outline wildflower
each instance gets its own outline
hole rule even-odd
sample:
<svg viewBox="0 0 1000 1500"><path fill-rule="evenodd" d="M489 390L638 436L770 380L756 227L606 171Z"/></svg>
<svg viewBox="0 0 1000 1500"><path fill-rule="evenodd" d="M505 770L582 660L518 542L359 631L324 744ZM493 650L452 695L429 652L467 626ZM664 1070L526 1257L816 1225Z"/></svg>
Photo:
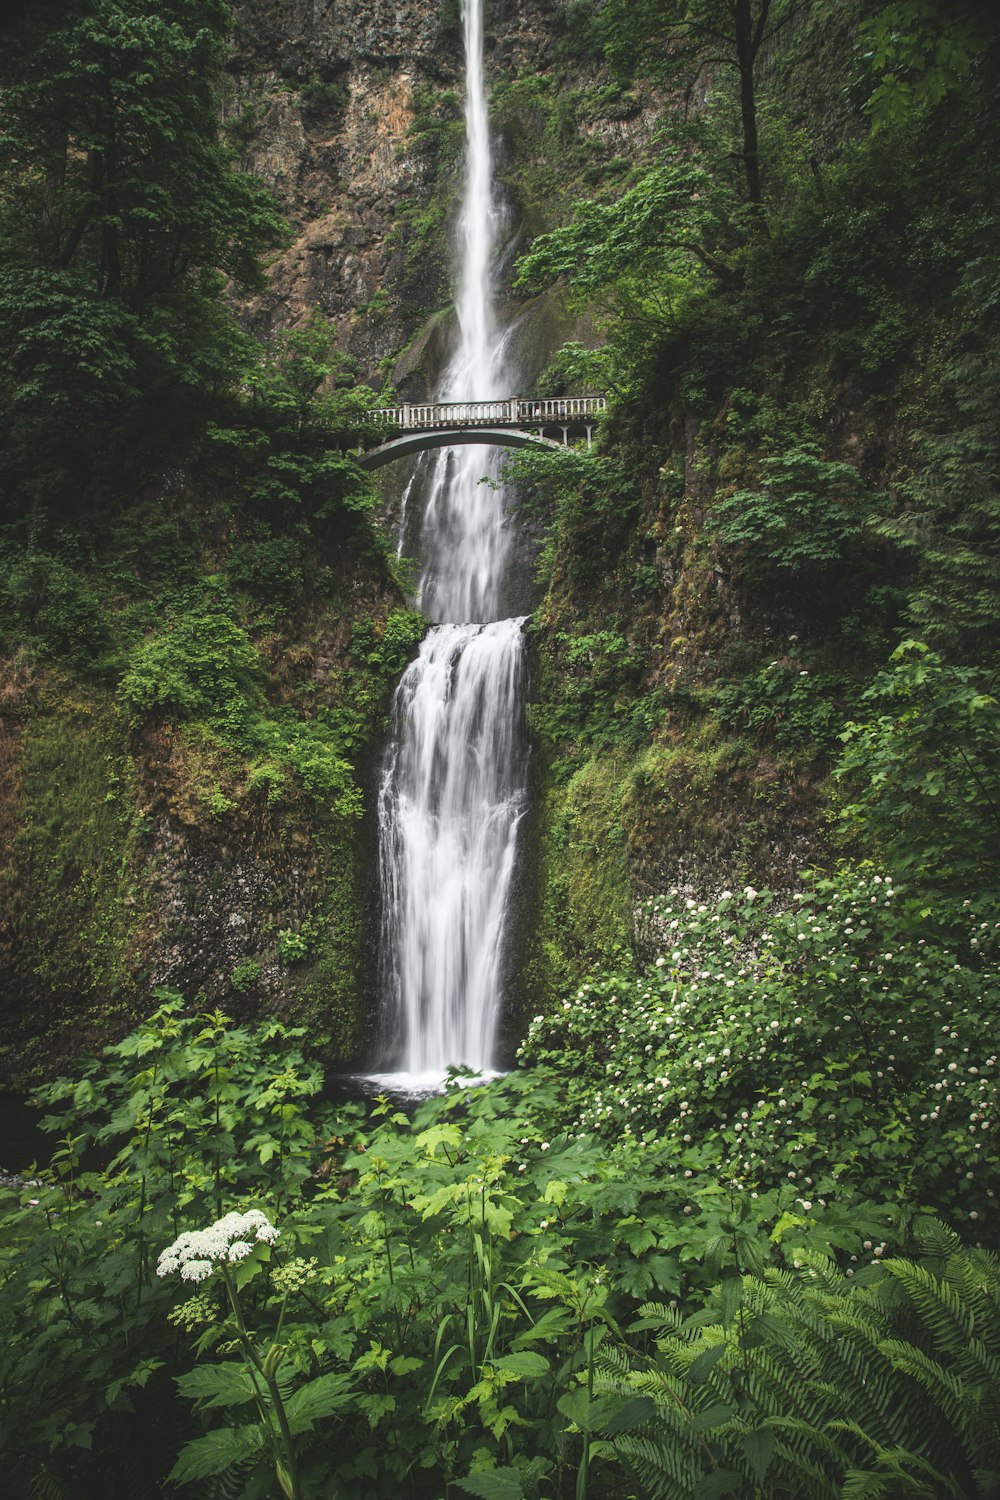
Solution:
<svg viewBox="0 0 1000 1500"><path fill-rule="evenodd" d="M206 1279L213 1269L211 1260L191 1259L180 1264L180 1271L181 1279L200 1282ZM167 1275L167 1269L173 1269L173 1267L162 1269L158 1267L158 1275Z"/></svg>
<svg viewBox="0 0 1000 1500"><path fill-rule="evenodd" d="M210 1275L215 1265L227 1261L239 1261L251 1253L256 1242L272 1245L280 1234L261 1210L253 1209L243 1213L231 1212L204 1230L185 1231L159 1255L157 1275L163 1277L178 1271L182 1280L203 1281Z"/></svg>

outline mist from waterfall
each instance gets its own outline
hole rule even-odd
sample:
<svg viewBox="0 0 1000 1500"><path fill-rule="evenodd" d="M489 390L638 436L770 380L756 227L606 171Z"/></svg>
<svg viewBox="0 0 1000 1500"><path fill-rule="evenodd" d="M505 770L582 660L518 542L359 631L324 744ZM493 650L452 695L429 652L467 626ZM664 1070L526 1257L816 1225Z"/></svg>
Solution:
<svg viewBox="0 0 1000 1500"><path fill-rule="evenodd" d="M520 822L526 805L523 718L524 618L498 619L512 540L501 492L480 481L499 472L497 451L470 446L440 451L432 462L420 535L421 575L416 602L436 623L398 686L379 795L379 872L382 912L380 976L383 999L384 1064L400 1087L433 1087L453 1064L485 1074L495 1069L510 891ZM483 0L462 0L466 72L466 177L460 225L460 276L457 303L459 342L437 393L440 400L484 400L507 394L509 331L498 327L492 281L501 214L495 199L483 57Z"/></svg>

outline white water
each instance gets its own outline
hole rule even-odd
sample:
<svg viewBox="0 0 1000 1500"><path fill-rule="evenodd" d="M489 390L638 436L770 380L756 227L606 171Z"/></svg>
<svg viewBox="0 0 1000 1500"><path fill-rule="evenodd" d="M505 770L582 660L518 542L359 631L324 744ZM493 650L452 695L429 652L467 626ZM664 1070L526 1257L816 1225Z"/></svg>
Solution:
<svg viewBox="0 0 1000 1500"><path fill-rule="evenodd" d="M404 1089L434 1088L453 1064L486 1074L496 1069L496 1042L504 969L506 923L518 828L525 806L522 713L524 664L523 619L498 620L511 541L501 494L479 480L499 472L496 451L473 446L441 451L432 465L420 541L423 566L417 603L437 623L402 679L394 700L393 731L379 794L379 863L382 906L381 967L388 1066L398 1071L377 1077ZM506 393L508 332L497 327L492 278L500 216L495 200L482 51L482 0L462 0L466 63L467 166L460 230L459 342L438 393L441 400L483 400Z"/></svg>

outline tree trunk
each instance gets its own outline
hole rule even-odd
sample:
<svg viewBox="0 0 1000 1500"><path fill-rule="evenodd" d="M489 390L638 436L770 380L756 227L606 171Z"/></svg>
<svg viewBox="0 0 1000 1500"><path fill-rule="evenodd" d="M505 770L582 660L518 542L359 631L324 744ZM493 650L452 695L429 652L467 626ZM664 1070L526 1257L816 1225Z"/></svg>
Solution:
<svg viewBox="0 0 1000 1500"><path fill-rule="evenodd" d="M750 0L734 0L733 15L740 85L740 103L743 144L742 157L744 165L748 201L754 226L766 234L767 227L764 215L757 126L754 68L771 0L762 0L760 16L755 30Z"/></svg>

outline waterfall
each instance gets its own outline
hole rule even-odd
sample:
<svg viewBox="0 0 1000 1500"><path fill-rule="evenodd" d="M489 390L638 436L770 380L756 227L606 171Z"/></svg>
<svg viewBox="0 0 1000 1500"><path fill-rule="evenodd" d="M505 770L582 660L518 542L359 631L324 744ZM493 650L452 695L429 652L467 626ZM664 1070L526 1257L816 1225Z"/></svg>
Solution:
<svg viewBox="0 0 1000 1500"><path fill-rule="evenodd" d="M525 747L523 731L524 618L500 619L511 540L501 492L480 480L500 472L496 450L465 446L438 453L426 478L418 604L436 623L397 688L378 801L381 910L380 978L383 997L385 1064L412 1087L434 1087L450 1065L465 1065L482 1074L495 1069L497 1032L504 971L506 923L519 824L525 808ZM439 400L486 400L507 393L510 332L498 327L492 281L500 213L495 198L483 59L483 0L462 0L466 72L466 174L461 218L457 348L443 376Z"/></svg>

